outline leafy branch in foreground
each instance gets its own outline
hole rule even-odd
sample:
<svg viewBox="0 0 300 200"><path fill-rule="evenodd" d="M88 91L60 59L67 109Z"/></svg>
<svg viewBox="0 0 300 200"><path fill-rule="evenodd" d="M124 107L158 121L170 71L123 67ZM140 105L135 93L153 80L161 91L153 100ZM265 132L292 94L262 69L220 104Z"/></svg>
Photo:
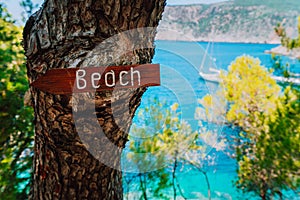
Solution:
<svg viewBox="0 0 300 200"><path fill-rule="evenodd" d="M185 199L188 194L185 193L179 181L178 175L179 169L197 169L197 171L205 176L206 183L208 190L208 198L211 199L211 190L205 166L207 162L209 152L212 148L216 148L221 151L225 146L224 141L218 141L218 135L202 127L199 131L193 131L191 126L185 121L181 117L179 110L179 105L176 103L169 107L165 104L158 101L158 99L153 99L149 105L138 112L138 118L142 123L137 125L133 125L130 136L131 141L125 165L131 163L132 169L136 170L136 175L131 174L131 177L136 178L140 185L136 185L139 190L139 198L144 199L154 198L165 199L175 199L179 196ZM125 174L125 180L129 175Z"/></svg>
<svg viewBox="0 0 300 200"><path fill-rule="evenodd" d="M237 173L238 177L236 184L243 192L252 193L264 199L271 199L276 196L283 197L283 190L291 190L296 191L300 184L300 156L299 152L300 148L300 124L299 126L300 109L299 94L289 86L284 89L280 88L272 78L269 71L262 67L259 60L247 56L243 56L236 59L231 65L227 74L221 74L222 81L221 90L218 94L218 99L222 99L228 101L228 108L226 112L226 121L241 130L240 134L235 138L235 152L238 165Z"/></svg>

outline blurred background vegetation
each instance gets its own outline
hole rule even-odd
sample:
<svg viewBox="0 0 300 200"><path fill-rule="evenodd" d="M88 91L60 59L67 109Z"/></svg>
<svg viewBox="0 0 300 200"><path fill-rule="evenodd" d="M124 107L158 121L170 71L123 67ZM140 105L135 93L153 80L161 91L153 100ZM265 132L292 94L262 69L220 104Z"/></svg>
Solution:
<svg viewBox="0 0 300 200"><path fill-rule="evenodd" d="M29 186L30 180L32 161L33 139L33 110L31 107L24 105L24 96L28 88L28 82L26 77L25 57L21 42L22 40L22 27L15 25L14 21L2 3L0 5L0 111L1 109L0 118L0 199L26 199L30 188Z"/></svg>

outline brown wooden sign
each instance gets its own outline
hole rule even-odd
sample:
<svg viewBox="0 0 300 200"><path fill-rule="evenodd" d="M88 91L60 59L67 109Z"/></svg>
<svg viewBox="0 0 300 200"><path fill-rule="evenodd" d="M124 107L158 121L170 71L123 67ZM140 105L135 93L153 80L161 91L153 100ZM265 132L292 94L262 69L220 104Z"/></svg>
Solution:
<svg viewBox="0 0 300 200"><path fill-rule="evenodd" d="M46 92L53 94L67 94L111 90L118 88L134 88L150 86L160 86L160 64L144 64L142 65L119 66L99 67L73 68L58 69L54 69L47 71L44 75L40 77L35 81L31 83L31 87L32 86Z"/></svg>

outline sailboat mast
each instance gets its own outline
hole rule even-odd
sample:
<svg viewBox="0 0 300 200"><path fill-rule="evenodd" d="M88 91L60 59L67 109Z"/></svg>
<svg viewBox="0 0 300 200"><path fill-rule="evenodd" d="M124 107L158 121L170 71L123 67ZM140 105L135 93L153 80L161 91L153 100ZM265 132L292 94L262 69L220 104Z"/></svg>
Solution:
<svg viewBox="0 0 300 200"><path fill-rule="evenodd" d="M204 65L207 55L210 44L210 43L209 41L205 50L205 52L201 63L200 70L201 72L202 70L204 66Z"/></svg>

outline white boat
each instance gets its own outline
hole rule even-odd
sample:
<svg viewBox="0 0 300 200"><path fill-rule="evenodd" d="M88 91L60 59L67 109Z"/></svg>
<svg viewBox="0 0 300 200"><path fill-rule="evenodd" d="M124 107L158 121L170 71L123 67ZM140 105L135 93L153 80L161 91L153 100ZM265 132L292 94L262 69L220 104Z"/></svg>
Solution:
<svg viewBox="0 0 300 200"><path fill-rule="evenodd" d="M211 74L199 72L200 76L202 76L203 79L211 82L220 83L221 81L220 75L221 71L213 68L209 68L210 71L215 72ZM290 83L296 85L300 85L300 74L295 74L298 76L294 77L286 77L271 75L272 78L278 83Z"/></svg>
<svg viewBox="0 0 300 200"><path fill-rule="evenodd" d="M290 49L287 48L281 45L275 47L270 50L266 50L265 53L270 54L280 55L289 57L292 59L300 59L300 48ZM290 77L286 78L286 77L272 75L272 78L278 82L281 83L291 83L296 85L300 85L300 74L298 73L290 73Z"/></svg>
<svg viewBox="0 0 300 200"><path fill-rule="evenodd" d="M279 83L290 83L296 85L300 85L300 76L298 77L289 77L287 78L285 77L272 75L271 77Z"/></svg>
<svg viewBox="0 0 300 200"><path fill-rule="evenodd" d="M204 80L215 83L220 83L221 81L220 74L220 70L218 70L215 63L215 59L212 59L208 54L208 50L210 46L211 43L208 43L203 57L199 72L199 74ZM206 71L204 70L207 69Z"/></svg>
<svg viewBox="0 0 300 200"><path fill-rule="evenodd" d="M210 43L209 42L206 48L204 56L200 67L199 74L204 80L215 83L220 83L221 81L220 75L221 71L217 69L215 62L215 60L211 58L208 54L208 49L210 45ZM300 85L300 74L290 73L291 77L285 78L287 77L272 75L270 76L279 83L290 83L296 85ZM204 71L205 67L207 69L208 69L205 73Z"/></svg>
<svg viewBox="0 0 300 200"><path fill-rule="evenodd" d="M204 80L212 82L217 83L221 82L220 74L220 70L219 70L212 68L208 68L214 73L204 73L200 71L199 74Z"/></svg>

